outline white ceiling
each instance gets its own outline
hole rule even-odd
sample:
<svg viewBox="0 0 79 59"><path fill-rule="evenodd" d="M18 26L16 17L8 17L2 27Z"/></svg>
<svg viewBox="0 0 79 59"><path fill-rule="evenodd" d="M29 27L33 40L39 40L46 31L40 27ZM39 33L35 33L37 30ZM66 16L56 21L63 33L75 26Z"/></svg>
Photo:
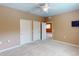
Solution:
<svg viewBox="0 0 79 59"><path fill-rule="evenodd" d="M38 6L38 4L32 3L0 3L0 5L5 6L19 10L32 13L38 15L47 17L48 16L52 16L60 14L65 12L69 12L70 11L79 9L79 4L77 3L49 3L49 7L51 8L48 9L48 13L41 10L41 12L39 8L37 8Z"/></svg>

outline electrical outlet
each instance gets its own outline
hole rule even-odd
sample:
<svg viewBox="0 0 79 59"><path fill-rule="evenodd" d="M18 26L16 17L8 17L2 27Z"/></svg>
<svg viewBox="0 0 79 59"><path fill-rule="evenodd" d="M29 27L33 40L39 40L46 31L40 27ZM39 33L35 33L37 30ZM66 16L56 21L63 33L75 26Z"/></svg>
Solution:
<svg viewBox="0 0 79 59"><path fill-rule="evenodd" d="M0 41L0 46L2 43L2 41Z"/></svg>
<svg viewBox="0 0 79 59"><path fill-rule="evenodd" d="M10 40L8 40L8 43L10 43Z"/></svg>

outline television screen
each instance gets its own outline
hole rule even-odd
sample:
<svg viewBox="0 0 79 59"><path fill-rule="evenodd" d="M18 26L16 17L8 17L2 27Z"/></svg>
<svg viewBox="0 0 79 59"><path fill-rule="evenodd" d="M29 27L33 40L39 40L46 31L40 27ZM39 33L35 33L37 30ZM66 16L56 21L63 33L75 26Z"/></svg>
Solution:
<svg viewBox="0 0 79 59"><path fill-rule="evenodd" d="M72 27L79 27L79 21L72 21Z"/></svg>

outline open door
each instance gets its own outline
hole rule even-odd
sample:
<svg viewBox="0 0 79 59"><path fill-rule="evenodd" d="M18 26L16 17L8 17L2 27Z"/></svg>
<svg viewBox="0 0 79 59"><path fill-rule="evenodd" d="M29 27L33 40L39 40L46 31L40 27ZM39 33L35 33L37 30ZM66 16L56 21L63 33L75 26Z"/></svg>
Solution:
<svg viewBox="0 0 79 59"><path fill-rule="evenodd" d="M45 40L46 38L46 23L42 22L42 40Z"/></svg>

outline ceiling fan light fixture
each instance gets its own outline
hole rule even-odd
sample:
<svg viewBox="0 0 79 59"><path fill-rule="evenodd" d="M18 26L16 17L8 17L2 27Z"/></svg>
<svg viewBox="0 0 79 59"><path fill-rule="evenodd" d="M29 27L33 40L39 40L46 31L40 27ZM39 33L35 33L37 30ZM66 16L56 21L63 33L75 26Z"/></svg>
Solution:
<svg viewBox="0 0 79 59"><path fill-rule="evenodd" d="M48 4L45 4L44 8L43 6L43 11L48 12Z"/></svg>
<svg viewBox="0 0 79 59"><path fill-rule="evenodd" d="M48 8L43 8L43 9L46 13L48 10Z"/></svg>

